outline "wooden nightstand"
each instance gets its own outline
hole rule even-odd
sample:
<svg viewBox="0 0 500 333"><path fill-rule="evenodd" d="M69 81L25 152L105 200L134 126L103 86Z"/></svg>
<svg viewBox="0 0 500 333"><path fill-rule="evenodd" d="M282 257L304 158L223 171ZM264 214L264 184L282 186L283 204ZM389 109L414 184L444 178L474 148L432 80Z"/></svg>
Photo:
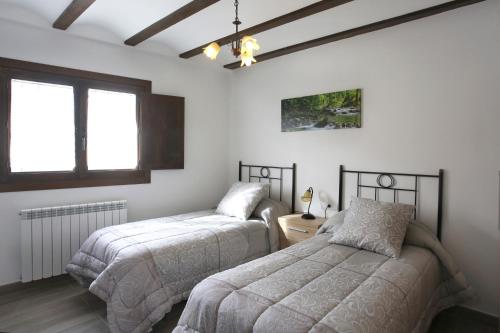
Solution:
<svg viewBox="0 0 500 333"><path fill-rule="evenodd" d="M316 232L326 220L325 218L316 217L316 219L312 220L308 220L300 218L302 214L295 214L291 215L287 215L279 217L278 220L280 227L280 232L279 236L280 240L280 248L282 249L299 242L305 240L314 236Z"/></svg>

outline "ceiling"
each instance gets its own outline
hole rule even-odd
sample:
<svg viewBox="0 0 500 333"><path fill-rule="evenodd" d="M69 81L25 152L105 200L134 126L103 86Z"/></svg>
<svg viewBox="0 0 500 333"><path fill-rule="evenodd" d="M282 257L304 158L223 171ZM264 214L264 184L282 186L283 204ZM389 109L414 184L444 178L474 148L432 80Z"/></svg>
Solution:
<svg viewBox="0 0 500 333"><path fill-rule="evenodd" d="M267 52L275 49L359 26L446 2L450 0L356 0L350 3L299 20L265 32L255 35L262 47L261 52ZM65 33L122 45L125 40L155 22L191 1L187 0L98 0L77 19ZM173 56L234 32L232 22L234 18L233 0L221 0L198 13L154 36L136 47L144 50ZM0 18L17 21L50 29L52 24L72 0L0 0ZM314 3L319 0L240 0L240 19L243 23L240 29L243 29ZM218 66L235 61L227 45L223 49L215 63L208 61L200 55L186 61L206 62L208 66Z"/></svg>

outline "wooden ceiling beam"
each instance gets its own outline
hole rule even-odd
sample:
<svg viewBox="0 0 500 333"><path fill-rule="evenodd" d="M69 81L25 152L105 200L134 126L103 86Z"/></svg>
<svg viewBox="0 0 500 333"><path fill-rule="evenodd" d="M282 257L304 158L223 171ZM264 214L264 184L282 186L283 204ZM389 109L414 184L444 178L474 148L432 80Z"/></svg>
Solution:
<svg viewBox="0 0 500 333"><path fill-rule="evenodd" d="M135 46L142 42L193 15L215 3L219 2L221 0L194 0L184 6L161 19L128 39L125 42L126 45Z"/></svg>
<svg viewBox="0 0 500 333"><path fill-rule="evenodd" d="M321 12L344 4L354 0L323 0L297 10L272 19L267 21L240 31L239 36L252 35L272 29L286 24ZM202 53L204 47L211 43L209 42L184 53L180 54L180 57L185 59L190 58ZM236 38L235 34L231 34L213 41L221 45L229 44Z"/></svg>
<svg viewBox="0 0 500 333"><path fill-rule="evenodd" d="M94 0L73 0L70 4L64 11L57 19L53 24L53 28L59 29L61 30L65 30L82 14L96 1Z"/></svg>
<svg viewBox="0 0 500 333"><path fill-rule="evenodd" d="M257 63L267 60L279 57L311 48L338 41L350 38L364 34L384 29L438 14L466 6L481 2L486 0L455 0L438 5L402 15L355 28L293 45L282 48L255 56ZM230 69L236 69L240 68L240 61L225 65L224 67Z"/></svg>

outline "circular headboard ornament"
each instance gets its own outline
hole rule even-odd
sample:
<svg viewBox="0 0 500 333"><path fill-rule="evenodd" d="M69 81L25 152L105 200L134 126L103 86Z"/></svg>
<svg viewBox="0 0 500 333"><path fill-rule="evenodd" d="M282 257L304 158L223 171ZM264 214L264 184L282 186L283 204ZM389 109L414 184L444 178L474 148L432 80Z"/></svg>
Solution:
<svg viewBox="0 0 500 333"><path fill-rule="evenodd" d="M269 178L270 176L270 169L267 167L262 167L260 170L260 174L262 178Z"/></svg>
<svg viewBox="0 0 500 333"><path fill-rule="evenodd" d="M377 184L382 188L391 188L395 186L396 185L396 181L393 175L392 174L382 173L383 174L379 174L377 178Z"/></svg>

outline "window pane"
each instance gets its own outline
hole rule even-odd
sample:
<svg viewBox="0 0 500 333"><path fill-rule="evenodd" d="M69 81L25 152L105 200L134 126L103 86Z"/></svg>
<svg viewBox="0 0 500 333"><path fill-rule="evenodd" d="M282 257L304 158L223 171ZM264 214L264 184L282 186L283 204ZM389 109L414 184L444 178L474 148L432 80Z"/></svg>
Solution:
<svg viewBox="0 0 500 333"><path fill-rule="evenodd" d="M11 172L72 171L75 166L75 135L74 112L74 98L73 87L69 86L18 80L11 80L11 127L10 160Z"/></svg>
<svg viewBox="0 0 500 333"><path fill-rule="evenodd" d="M136 96L135 94L89 89L88 95L87 158L88 170L136 169L138 162L138 151L136 109Z"/></svg>

